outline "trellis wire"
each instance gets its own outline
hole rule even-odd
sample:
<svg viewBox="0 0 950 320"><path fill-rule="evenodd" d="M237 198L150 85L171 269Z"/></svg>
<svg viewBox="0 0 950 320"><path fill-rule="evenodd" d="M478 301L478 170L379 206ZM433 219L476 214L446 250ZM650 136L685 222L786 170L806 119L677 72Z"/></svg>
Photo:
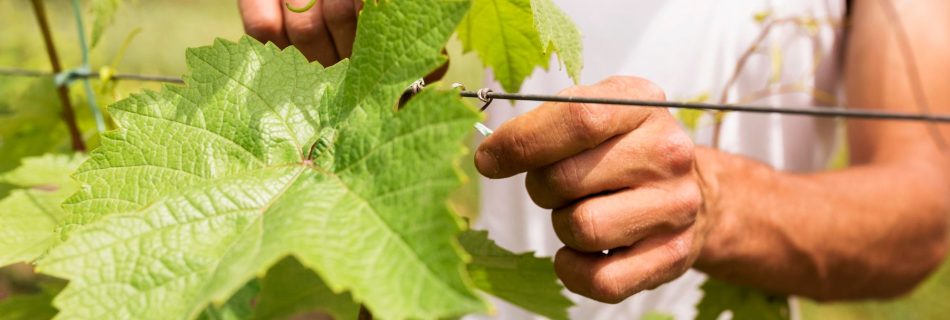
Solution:
<svg viewBox="0 0 950 320"><path fill-rule="evenodd" d="M866 119L912 121L918 121L938 123L950 123L950 115L942 114L927 114L892 112L857 109L845 109L841 107L799 107L740 105L685 102L591 97L563 96L534 94L493 92L489 90L467 91L462 89L460 96L470 98L481 98L489 101L494 99L524 101L555 102L602 104L646 107L691 109L759 113L766 113L820 117L834 117ZM183 84L183 80L176 77L157 75L125 74L116 74L112 77L118 80L126 80ZM51 72L14 68L6 68L0 67L0 75L21 76L52 76ZM95 78L99 76L98 72L81 72L73 74L76 78Z"/></svg>
<svg viewBox="0 0 950 320"><path fill-rule="evenodd" d="M869 119L915 121L950 123L950 115L938 114L922 114L878 111L859 109L846 109L839 107L796 107L778 106L726 105L703 103L608 98L546 95L517 93L519 94L484 91L460 91L461 96L471 98L479 98L487 102L493 99L524 101L556 102L602 104L647 107L692 109L757 113L767 113L821 117L835 117Z"/></svg>
<svg viewBox="0 0 950 320"><path fill-rule="evenodd" d="M112 74L111 78L117 80L127 80L149 82L158 82L184 84L184 82L181 78L169 76L157 75L129 74L123 73ZM0 75L36 77L53 76L55 73L44 71L16 68L0 67ZM91 71L79 71L71 73L71 76L78 78L99 78L99 72Z"/></svg>

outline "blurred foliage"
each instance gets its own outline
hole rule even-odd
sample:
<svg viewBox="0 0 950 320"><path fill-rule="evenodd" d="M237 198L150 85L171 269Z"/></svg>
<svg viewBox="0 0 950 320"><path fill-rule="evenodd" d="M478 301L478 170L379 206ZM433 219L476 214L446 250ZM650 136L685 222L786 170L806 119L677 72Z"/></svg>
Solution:
<svg viewBox="0 0 950 320"><path fill-rule="evenodd" d="M697 306L698 314L696 320L717 320L724 314L731 314L730 318L736 320L781 320L790 319L789 303L785 296L772 296L765 294L757 289L742 286L710 278L701 286L704 296Z"/></svg>
<svg viewBox="0 0 950 320"><path fill-rule="evenodd" d="M821 304L803 299L800 304L801 308L802 319L837 319L846 320L907 319L947 319L950 315L950 258L937 271L911 293L904 297L889 301L881 301Z"/></svg>

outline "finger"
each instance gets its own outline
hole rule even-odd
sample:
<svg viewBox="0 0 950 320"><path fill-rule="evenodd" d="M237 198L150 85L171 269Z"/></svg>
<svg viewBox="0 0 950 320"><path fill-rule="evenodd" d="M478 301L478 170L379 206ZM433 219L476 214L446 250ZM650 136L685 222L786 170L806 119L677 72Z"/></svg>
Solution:
<svg viewBox="0 0 950 320"><path fill-rule="evenodd" d="M647 108L636 108L606 105L596 105L577 103L546 103L532 111L508 121L482 142L475 155L476 166L480 173L490 178L502 178L550 164L595 146L614 136L633 130L652 114L662 110ZM625 77L613 77L590 87L576 87L561 94L633 98L658 100L663 98L662 90L644 79Z"/></svg>
<svg viewBox="0 0 950 320"><path fill-rule="evenodd" d="M357 22L357 3L362 4L361 0L321 0L322 4L323 17L333 41L338 57L341 59L350 57L352 53L352 48L356 34Z"/></svg>
<svg viewBox="0 0 950 320"><path fill-rule="evenodd" d="M695 251L691 228L681 232L648 239L631 248L613 251L607 255L600 253L582 253L566 247L559 250L555 257L555 271L567 289L595 300L607 303L618 303L637 292L655 288L678 277L687 271L693 262L690 252Z"/></svg>
<svg viewBox="0 0 950 320"><path fill-rule="evenodd" d="M544 208L556 208L564 206L580 198L609 191L635 187L644 183L665 179L685 174L691 171L694 157L692 140L670 118L669 123L674 125L645 125L635 131L613 138L594 148L544 167L528 171L525 182L528 193L536 204Z"/></svg>
<svg viewBox="0 0 950 320"><path fill-rule="evenodd" d="M340 60L325 22L323 18L321 6L317 6L301 13L296 13L284 7L284 22L290 42L296 47L311 61L317 61L326 67L334 64ZM297 7L306 5L310 0L288 0L287 2Z"/></svg>
<svg viewBox="0 0 950 320"><path fill-rule="evenodd" d="M661 186L646 186L588 198L570 206L554 210L552 214L552 222L556 235L568 247L580 252L598 252L611 249L630 246L652 235L678 231L692 226L696 219L696 215L702 200L698 186L685 177L665 183Z"/></svg>
<svg viewBox="0 0 950 320"><path fill-rule="evenodd" d="M282 0L239 0L239 10L241 14L245 31L249 35L261 42L272 42L279 47L283 48L289 45L289 40L285 31L282 10Z"/></svg>

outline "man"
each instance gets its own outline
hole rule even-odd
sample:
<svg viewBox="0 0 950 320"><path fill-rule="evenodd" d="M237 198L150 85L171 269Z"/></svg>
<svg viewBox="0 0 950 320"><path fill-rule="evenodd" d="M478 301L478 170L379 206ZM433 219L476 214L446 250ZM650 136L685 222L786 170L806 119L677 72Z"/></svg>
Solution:
<svg viewBox="0 0 950 320"><path fill-rule="evenodd" d="M591 299L621 305L605 306L584 301L571 314L586 318L632 317L654 308L686 317L698 297L695 288L702 276L687 270L694 267L710 276L775 292L825 300L891 298L908 292L940 264L948 250L948 221L950 217L950 126L924 123L852 120L846 122L851 167L824 172L835 145L836 121L794 116L727 114L720 123L707 116L693 139L713 147L697 146L667 110L601 105L548 103L535 107L523 103L513 110L498 105L489 111L496 132L481 143L474 156L478 171L492 180L524 174L524 185L512 180L485 181L482 226L491 230L505 248L555 253L556 272L568 289ZM831 104L840 82L849 107L888 111L950 113L950 91L944 88L950 64L950 2L938 0L913 1L867 0L846 7L843 0L773 1L615 1L560 3L585 35L586 80L607 78L594 85L569 87L562 94L622 98L652 99L705 97L712 102L749 102L778 105ZM294 15L282 8L280 0L240 0L246 31L261 40L299 47L307 57L328 66L350 55L359 5L350 0L321 0L317 9ZM554 72L535 76L524 85L523 92L546 93L567 87L565 77ZM645 78L606 77L613 74L637 74ZM648 294L632 295L677 280ZM540 208L551 209L549 216L531 212Z"/></svg>

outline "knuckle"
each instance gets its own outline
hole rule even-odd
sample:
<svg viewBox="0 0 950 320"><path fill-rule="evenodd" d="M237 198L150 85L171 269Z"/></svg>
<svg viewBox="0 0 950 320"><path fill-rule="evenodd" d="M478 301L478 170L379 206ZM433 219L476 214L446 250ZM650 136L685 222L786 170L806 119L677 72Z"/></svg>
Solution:
<svg viewBox="0 0 950 320"><path fill-rule="evenodd" d="M637 78L622 76L613 75L606 78L599 82L596 86L602 87L606 87L610 88L613 92L625 92L631 85L632 80L637 80Z"/></svg>
<svg viewBox="0 0 950 320"><path fill-rule="evenodd" d="M670 264L667 269L672 271L669 275L668 279L662 279L664 282L673 279L686 272L690 267L691 262L690 253L692 243L691 237L678 237L666 243L661 247L665 250L669 257Z"/></svg>
<svg viewBox="0 0 950 320"><path fill-rule="evenodd" d="M579 140L587 144L590 148L599 143L601 133L609 131L609 116L600 108L593 107L587 104L581 103L569 103L566 107L571 126L569 130L575 134Z"/></svg>
<svg viewBox="0 0 950 320"><path fill-rule="evenodd" d="M585 91L589 87L578 85L573 85L575 86L568 87L559 91L556 95L563 96L571 96L579 94Z"/></svg>
<svg viewBox="0 0 950 320"><path fill-rule="evenodd" d="M663 159L666 167L672 175L680 175L688 173L692 171L695 158L693 141L684 133L678 131L674 133L667 135L655 142L654 149L657 155L656 159Z"/></svg>
<svg viewBox="0 0 950 320"><path fill-rule="evenodd" d="M694 220L697 213L703 205L703 197L699 186L691 180L684 189L680 197L681 205L681 211L685 213L691 222Z"/></svg>
<svg viewBox="0 0 950 320"><path fill-rule="evenodd" d="M569 216L570 220L569 229L574 242L575 249L586 251L601 250L599 241L600 241L599 229L597 222L595 209L588 202L583 202L576 206Z"/></svg>
<svg viewBox="0 0 950 320"><path fill-rule="evenodd" d="M666 97L664 90L656 84L648 80L639 77L619 76L612 76L601 81L598 85L609 87L615 92L628 94L641 99L664 101Z"/></svg>
<svg viewBox="0 0 950 320"><path fill-rule="evenodd" d="M557 163L549 167L544 170L544 184L550 191L561 198L569 199L576 196L574 193L578 186L578 170L576 161L569 159Z"/></svg>
<svg viewBox="0 0 950 320"><path fill-rule="evenodd" d="M640 88L640 91L644 98L654 100L661 101L665 101L666 99L665 91L658 85L650 81L642 80L642 84Z"/></svg>
<svg viewBox="0 0 950 320"><path fill-rule="evenodd" d="M615 275L608 270L593 270L590 278L589 289L589 297L596 300L604 303L615 304L623 301L627 296L622 284L618 282Z"/></svg>

